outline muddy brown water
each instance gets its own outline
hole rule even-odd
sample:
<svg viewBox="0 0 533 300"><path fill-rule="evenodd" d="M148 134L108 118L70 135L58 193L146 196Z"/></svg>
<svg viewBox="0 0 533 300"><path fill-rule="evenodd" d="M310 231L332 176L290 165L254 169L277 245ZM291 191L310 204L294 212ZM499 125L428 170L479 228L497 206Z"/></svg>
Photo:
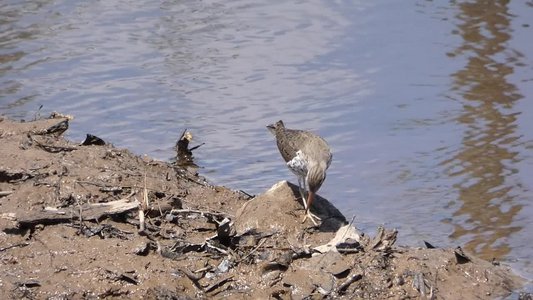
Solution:
<svg viewBox="0 0 533 300"><path fill-rule="evenodd" d="M295 179L284 167L265 125L282 118L288 126L313 130L324 136L334 149L334 160L321 193L349 216L356 215L360 227L372 228L381 223L401 229L400 243L421 244L423 239L442 246L462 245L485 259L495 258L512 264L520 274L533 279L531 236L533 232L532 195L533 179L533 80L533 1L459 1L447 3L424 1L203 1L121 1L90 2L54 1L3 1L0 5L0 114L26 119L57 110L77 117L68 132L69 139L82 140L86 132L97 135L120 146L167 161L173 154L172 145L184 127L192 130L196 143L206 143L195 154L202 173L216 183L258 194L281 179Z"/></svg>

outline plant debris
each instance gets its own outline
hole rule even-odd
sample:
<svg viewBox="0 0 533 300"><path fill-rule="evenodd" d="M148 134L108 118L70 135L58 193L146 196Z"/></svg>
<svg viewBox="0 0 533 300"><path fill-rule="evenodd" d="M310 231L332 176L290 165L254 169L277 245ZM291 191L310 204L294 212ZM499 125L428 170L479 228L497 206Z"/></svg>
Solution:
<svg viewBox="0 0 533 300"><path fill-rule="evenodd" d="M22 123L0 119L0 166L0 299L27 298L107 298L192 299L198 298L279 299L381 299L395 297L406 299L443 299L504 297L520 288L523 281L502 264L497 265L476 258L461 249L432 248L424 249L396 246L398 231L380 226L375 236L369 237L356 228L355 218L350 222L327 200L317 196L312 209L323 220L319 227L300 222L303 209L297 186L283 180L257 196L211 184L197 173L191 152L202 145L188 148L192 137L185 129L177 142L177 163L164 162L138 156L89 135L82 145L67 141L61 135L72 118L56 113L54 118Z"/></svg>

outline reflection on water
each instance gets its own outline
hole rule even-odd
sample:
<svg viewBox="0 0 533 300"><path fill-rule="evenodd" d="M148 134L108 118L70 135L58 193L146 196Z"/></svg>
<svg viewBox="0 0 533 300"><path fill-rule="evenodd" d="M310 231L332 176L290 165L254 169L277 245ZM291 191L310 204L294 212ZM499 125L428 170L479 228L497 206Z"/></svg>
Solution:
<svg viewBox="0 0 533 300"><path fill-rule="evenodd" d="M295 180L280 158L274 141L264 126L283 118L288 127L313 130L325 137L333 149L334 159L321 193L368 230L380 223L401 228L400 242L417 243L423 238L447 246L467 243L468 248L487 257L531 259L533 254L526 242L533 229L531 199L533 160L533 105L524 100L533 94L531 25L533 6L517 1L454 1L444 4L424 0L326 1L265 1L123 0L89 1L45 0L30 1L0 0L0 113L31 120L42 103L42 114L56 110L76 116L67 134L70 139L80 140L89 132L121 146L165 160L174 155L173 144L186 127L195 135L191 145L206 144L193 153L201 173L214 182L257 194L281 179Z"/></svg>
<svg viewBox="0 0 533 300"><path fill-rule="evenodd" d="M518 171L514 166L521 161L519 153L513 148L520 138L516 131L517 114L512 107L522 96L514 85L506 79L514 72L513 65L520 61L522 55L518 52L508 48L507 43L511 37L510 21L512 17L507 6L510 1L477 1L458 4L459 8L457 18L459 22L456 33L463 37L462 45L448 55L467 60L464 68L453 74L452 93L459 93L463 110L456 120L464 125L462 146L452 158L441 163L447 167L448 176L463 178L462 182L455 185L459 192L460 207L453 215L457 218L466 217L466 223L455 223L452 238L468 237L467 248L489 259L493 257L500 259L510 252L511 248L507 240L513 233L521 230L521 226L515 226L513 222L522 206L518 201L520 183L509 179Z"/></svg>

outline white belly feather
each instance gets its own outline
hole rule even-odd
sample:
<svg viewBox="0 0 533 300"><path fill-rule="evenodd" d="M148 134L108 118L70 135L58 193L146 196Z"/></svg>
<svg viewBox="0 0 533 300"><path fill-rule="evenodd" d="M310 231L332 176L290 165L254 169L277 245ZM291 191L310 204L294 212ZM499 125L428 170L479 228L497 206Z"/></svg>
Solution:
<svg viewBox="0 0 533 300"><path fill-rule="evenodd" d="M304 177L306 176L308 171L307 166L307 162L303 156L303 155L301 151L297 151L295 157L291 160L287 162L287 165L290 170L296 175L300 177Z"/></svg>

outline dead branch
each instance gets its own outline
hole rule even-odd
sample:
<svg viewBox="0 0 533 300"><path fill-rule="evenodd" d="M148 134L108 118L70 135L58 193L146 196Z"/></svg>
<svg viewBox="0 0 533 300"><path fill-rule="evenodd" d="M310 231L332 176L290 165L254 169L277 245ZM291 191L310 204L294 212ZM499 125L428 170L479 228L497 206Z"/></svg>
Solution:
<svg viewBox="0 0 533 300"><path fill-rule="evenodd" d="M145 218L144 211L141 209L138 210L139 220L139 228L138 232L141 233L145 232Z"/></svg>
<svg viewBox="0 0 533 300"><path fill-rule="evenodd" d="M13 193L15 191L0 191L0 197L8 196L9 195Z"/></svg>
<svg viewBox="0 0 533 300"><path fill-rule="evenodd" d="M178 271L179 272L183 274L193 283L196 288L202 291L203 291L203 287L200 285L199 280L200 280L204 277L201 275L197 275L185 268L179 268Z"/></svg>
<svg viewBox="0 0 533 300"><path fill-rule="evenodd" d="M260 241L257 246L253 249L247 254L243 257L238 260L237 263L239 263L244 260L258 250L266 241L266 239L264 239Z"/></svg>
<svg viewBox="0 0 533 300"><path fill-rule="evenodd" d="M44 144L40 142L34 138L30 135L29 136L30 140L34 143L40 148L46 151L46 152L55 153L66 151L65 152L76 150L79 148L75 147L61 146L50 145Z"/></svg>
<svg viewBox="0 0 533 300"><path fill-rule="evenodd" d="M224 278L210 285L203 290L205 291L203 292L208 293L222 286L228 282L233 281L233 276L229 276L229 277Z"/></svg>
<svg viewBox="0 0 533 300"><path fill-rule="evenodd" d="M128 199L123 199L105 203L84 204L79 207L70 207L62 209L50 208L36 212L31 211L24 215L16 216L19 227L33 226L39 224L54 224L68 222L81 219L86 220L97 220L105 216L120 214L137 208L139 206L139 202L135 200L130 202Z"/></svg>
<svg viewBox="0 0 533 300"><path fill-rule="evenodd" d="M344 293L347 288L353 283L363 278L361 274L354 274L343 283L341 285L340 284L336 290L337 293Z"/></svg>
<svg viewBox="0 0 533 300"><path fill-rule="evenodd" d="M210 217L212 217L233 218L233 216L229 214L220 212L215 212L198 210L190 209L173 209L169 212L172 214L199 214L203 216Z"/></svg>
<svg viewBox="0 0 533 300"><path fill-rule="evenodd" d="M21 243L20 243L4 247L2 247L0 248L0 252L2 252L13 248L20 247L24 247L29 245L29 243L25 242Z"/></svg>

